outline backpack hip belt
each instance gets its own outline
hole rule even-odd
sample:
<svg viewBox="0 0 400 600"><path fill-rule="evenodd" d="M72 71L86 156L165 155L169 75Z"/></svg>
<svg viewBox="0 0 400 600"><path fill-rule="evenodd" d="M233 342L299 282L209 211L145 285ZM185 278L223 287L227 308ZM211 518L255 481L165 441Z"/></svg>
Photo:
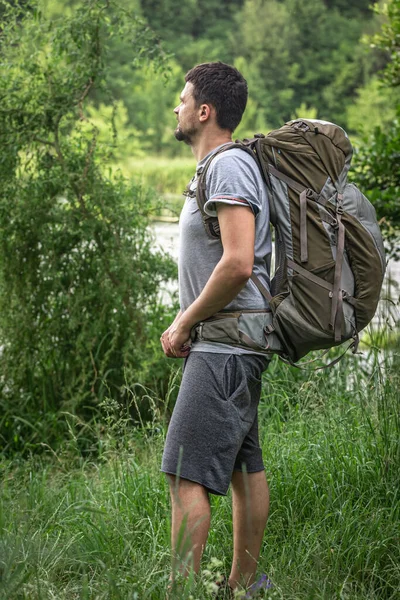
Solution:
<svg viewBox="0 0 400 600"><path fill-rule="evenodd" d="M195 325L191 331L191 338L192 342L200 341L214 342L226 344L246 349L251 349L259 353L270 355L275 353L284 352L277 335L266 336L266 333L270 331L273 317L271 309L222 311L211 317Z"/></svg>

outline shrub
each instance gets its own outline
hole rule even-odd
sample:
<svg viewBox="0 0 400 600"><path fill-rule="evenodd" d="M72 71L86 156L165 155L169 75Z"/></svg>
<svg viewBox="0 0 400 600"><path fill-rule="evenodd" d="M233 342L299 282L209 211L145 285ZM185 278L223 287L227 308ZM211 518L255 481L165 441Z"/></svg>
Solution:
<svg viewBox="0 0 400 600"><path fill-rule="evenodd" d="M176 266L167 255L155 251L148 225L149 197L143 189L105 171L109 150L101 147L97 130L85 113L85 105L96 88L107 89L108 73L107 63L109 38L117 34L131 39L131 64L150 59L162 68L162 54L148 29L113 2L93 0L58 22L46 20L37 2L24 9L3 2L3 29L1 41L0 116L0 136L2 151L0 162L0 405L1 409L0 434L6 447L22 449L29 443L52 443L61 432L61 410L89 417L105 395L123 402L127 382L156 386L169 376L162 354L154 351L154 331L161 330L169 320L168 310L160 308L160 287L163 281L176 276Z"/></svg>

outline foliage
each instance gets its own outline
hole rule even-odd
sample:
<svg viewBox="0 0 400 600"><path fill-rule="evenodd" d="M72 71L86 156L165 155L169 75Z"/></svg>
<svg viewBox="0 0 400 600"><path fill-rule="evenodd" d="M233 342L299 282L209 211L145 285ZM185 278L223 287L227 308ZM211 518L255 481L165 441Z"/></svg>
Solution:
<svg viewBox="0 0 400 600"><path fill-rule="evenodd" d="M229 36L234 26L235 15L243 3L243 0L183 0L141 0L142 12L151 26L166 43L177 58L184 71L186 71L199 62L204 62L210 60L221 60L225 62L232 62L235 55L234 48L229 42Z"/></svg>
<svg viewBox="0 0 400 600"><path fill-rule="evenodd" d="M291 116L291 119L303 118L308 119L316 119L317 117L317 110L313 107L309 107L303 102L295 111Z"/></svg>
<svg viewBox="0 0 400 600"><path fill-rule="evenodd" d="M97 130L97 144L101 145L102 149L109 149L110 158L118 164L127 154L130 156L143 156L144 152L140 131L134 127L129 118L127 108L121 99L111 104L105 104L101 103L97 106L93 103L87 105L85 112L88 119L82 123L82 127L86 124L86 128L89 136L93 129Z"/></svg>
<svg viewBox="0 0 400 600"><path fill-rule="evenodd" d="M349 105L347 109L347 131L356 133L364 137L373 134L376 127L380 127L384 130L391 126L396 117L396 105L400 103L400 89L395 89L383 86L381 81L377 74L368 81L366 85L358 89L354 104Z"/></svg>
<svg viewBox="0 0 400 600"><path fill-rule="evenodd" d="M400 196L400 101L397 93L397 118L391 123L381 127L377 127L370 138L366 138L363 145L359 148L355 162L357 183L362 187L371 199L384 226L384 232L390 245L390 254L396 258L400 258L400 251L398 247L400 224L399 200ZM391 59L383 73L383 80L386 85L395 87L400 84L399 41L400 13L400 5L396 0L386 5L384 10L388 17L388 22L383 25L382 33L373 37L374 43L391 51Z"/></svg>
<svg viewBox="0 0 400 600"><path fill-rule="evenodd" d="M384 78L387 84L391 86L400 86L400 4L398 0L390 0L381 7L379 4L375 4L375 11L385 16L387 20L383 25L381 31L372 38L371 42L373 46L377 46L389 53L390 59L384 74Z"/></svg>
<svg viewBox="0 0 400 600"><path fill-rule="evenodd" d="M352 0L351 3L346 0L325 0L325 4L327 5L329 9L336 9L341 12L347 15L355 17L360 14L364 15L368 15L370 11L371 5L370 0Z"/></svg>
<svg viewBox="0 0 400 600"><path fill-rule="evenodd" d="M176 124L176 117L172 110L178 103L177 96L183 86L184 79L182 69L171 58L168 63L169 75L167 80L156 76L152 67L138 69L133 77L128 80L125 75L125 85L129 87L129 94L126 101L130 121L140 133L140 142L143 152L152 156L159 154L167 149L170 155L181 154L183 149L176 141L173 135ZM129 156L129 153L125 152L125 156ZM118 89L114 93L119 94Z"/></svg>
<svg viewBox="0 0 400 600"><path fill-rule="evenodd" d="M312 108L318 116L347 125L347 106L352 102L356 93L382 65L386 58L376 50L367 51L360 39L363 34L376 32L379 22L367 1L361 0L350 5L339 0L331 2L316 0L306 3L295 0L238 0L227 2L212 0L155 0L149 1L136 2L138 9L174 57L170 62L171 77L166 81L145 68L137 70L132 76L128 73L125 58L128 48L115 36L112 41L110 59L113 65L112 90L115 96L122 99L127 108L130 122L141 134L141 143L144 150L151 154L183 155L188 150L173 139L174 118L171 111L174 104L173 98L182 88L185 72L196 63L219 59L237 65L249 81L250 98L245 122L235 136L240 137L278 127L303 105ZM96 99L107 104L105 96L97 92Z"/></svg>
<svg viewBox="0 0 400 600"><path fill-rule="evenodd" d="M194 158L177 159L179 158L163 159L149 156L141 159L130 159L121 165L123 172L143 183L148 188L153 188L160 194L171 195L171 194L183 197L182 194L191 178L192 178L196 168L196 163Z"/></svg>
<svg viewBox="0 0 400 600"><path fill-rule="evenodd" d="M296 76L296 64L292 64L293 46L296 32L292 32L287 5L276 0L247 0L241 12L236 15L240 51L243 58L243 72L248 81L252 96L256 102L265 120L274 125L282 122L292 101L294 93L293 82Z"/></svg>
<svg viewBox="0 0 400 600"><path fill-rule="evenodd" d="M40 4L31 3L28 11L4 1L1 44L0 111L0 138L2 149L0 164L0 370L1 437L6 446L22 449L28 440L37 443L56 437L58 429L57 410L89 416L104 396L124 400L126 380L155 385L168 379L168 366L154 350L154 329L161 330L170 317L159 306L161 283L176 275L176 265L166 256L156 251L148 227L149 198L141 187L107 173L104 167L113 154L109 144L101 144L103 133L90 118L91 110L87 105L95 88L107 93L110 68L107 62L110 38L115 35L130 39L131 55L125 58L134 66L150 60L162 69L163 57L146 25L113 2L93 0L59 21L48 20ZM109 115L115 137L117 112ZM143 372L151 378L144 381L140 377Z"/></svg>
<svg viewBox="0 0 400 600"><path fill-rule="evenodd" d="M399 234L400 216L399 198L400 194L400 171L398 166L400 161L400 107L397 118L392 124L382 128L376 128L374 133L364 146L360 146L354 160L355 168L353 175L361 189L366 193L376 209L378 217L381 221L386 238L390 244L390 254L394 257L400 258L400 251L397 244Z"/></svg>
<svg viewBox="0 0 400 600"><path fill-rule="evenodd" d="M334 7L328 8L322 0L314 0L306 3L295 0L280 2L276 0L246 0L242 10L236 14L238 32L235 36L238 50L245 61L244 72L249 81L251 92L265 120L275 127L288 120L300 105L315 107L318 116L344 125L346 120L345 106L354 96L355 89L363 83L368 61L372 62L358 42L363 30L371 21L372 13L364 8L358 18L341 13Z"/></svg>
<svg viewBox="0 0 400 600"><path fill-rule="evenodd" d="M161 0L118 0L122 5L135 11L155 32L155 49L160 38L168 52L168 78L165 69L157 72L146 64L135 62L136 69L132 70L132 42L129 36L112 34L108 38L107 63L110 67L106 91L98 87L90 92L96 109L113 104L111 98L116 98L127 110L126 129L131 131L135 142L132 150L135 155L143 154L177 156L188 155L188 149L182 144L177 144L173 136L175 122L172 110L183 84L185 72L196 63L214 60L237 64L249 81L250 98L248 110L237 137L252 135L256 131L278 127L303 105L315 111L318 116L347 126L347 108L356 96L357 90L367 85L369 80L387 61L387 53L377 48L369 49L359 41L362 36L376 32L382 17L375 15L367 0L354 2L314 0L306 3L295 0ZM80 0L42 0L46 12L56 25L63 15L72 16L84 3ZM120 152L129 157L132 146L128 143Z"/></svg>

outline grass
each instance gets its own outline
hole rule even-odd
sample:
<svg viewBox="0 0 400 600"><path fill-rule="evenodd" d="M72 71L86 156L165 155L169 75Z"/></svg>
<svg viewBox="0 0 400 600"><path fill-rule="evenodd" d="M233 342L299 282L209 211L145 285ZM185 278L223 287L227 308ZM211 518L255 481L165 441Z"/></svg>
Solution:
<svg viewBox="0 0 400 600"><path fill-rule="evenodd" d="M274 588L261 597L289 599L391 599L400 598L400 363L398 350L384 353L372 350L368 356L345 359L332 370L307 373L299 372L274 361L265 375L263 397L260 406L261 440L271 492L271 511L259 568L273 580ZM168 490L159 466L166 426L163 411L154 411L154 422L133 427L128 413L112 405L106 407L106 422L93 423L87 436L98 441L85 458L77 449L80 445L73 428L64 448L55 456L52 452L26 460L4 458L1 464L0 528L0 597L9 600L85 599L164 600L170 562L169 545L170 528ZM212 498L213 520L204 560L205 569L199 579L189 583L176 598L210 599L210 584L219 573L228 571L231 558L230 498Z"/></svg>
<svg viewBox="0 0 400 600"><path fill-rule="evenodd" d="M169 158L158 156L147 156L142 158L130 158L119 164L115 169L122 172L125 177L135 180L142 185L144 189L148 190L151 197L152 215L155 220L178 221L184 201L183 191L195 173L196 163L194 157Z"/></svg>
<svg viewBox="0 0 400 600"><path fill-rule="evenodd" d="M181 195L183 191L195 172L196 166L196 160L191 156L187 157L171 158L156 156L148 156L143 158L132 158L127 160L122 164L121 169L126 176L138 178L143 183L145 187L155 189L158 193L167 194Z"/></svg>

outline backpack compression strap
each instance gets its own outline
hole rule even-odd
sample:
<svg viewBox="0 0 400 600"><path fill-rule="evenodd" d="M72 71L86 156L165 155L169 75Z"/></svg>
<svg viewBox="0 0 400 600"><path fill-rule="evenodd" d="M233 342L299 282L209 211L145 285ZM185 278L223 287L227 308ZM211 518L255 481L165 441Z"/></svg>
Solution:
<svg viewBox="0 0 400 600"><path fill-rule="evenodd" d="M343 295L341 287L341 280L345 241L345 228L341 220L343 212L343 194L339 193L338 192L336 200L336 214L338 234L337 235L337 243L336 260L334 276L334 283L332 293L332 302L331 319L330 324L334 330L334 335L335 341L341 341L341 330L343 315Z"/></svg>
<svg viewBox="0 0 400 600"><path fill-rule="evenodd" d="M341 331L343 316L343 293L341 287L341 282L342 268L344 256L345 238L345 228L341 219L343 212L343 194L337 192L336 205L336 219L333 223L328 220L337 230L337 247L333 289L330 290L330 296L332 299L332 303L330 324L334 332L334 338L337 343L341 340ZM269 172L274 176L283 181L300 195L300 256L301 262L307 262L308 258L307 241L307 217L306 213L308 200L318 201L318 194L312 190L305 188L288 176L282 173L271 165L268 165ZM311 274L303 268L302 272L303 276L312 280Z"/></svg>

